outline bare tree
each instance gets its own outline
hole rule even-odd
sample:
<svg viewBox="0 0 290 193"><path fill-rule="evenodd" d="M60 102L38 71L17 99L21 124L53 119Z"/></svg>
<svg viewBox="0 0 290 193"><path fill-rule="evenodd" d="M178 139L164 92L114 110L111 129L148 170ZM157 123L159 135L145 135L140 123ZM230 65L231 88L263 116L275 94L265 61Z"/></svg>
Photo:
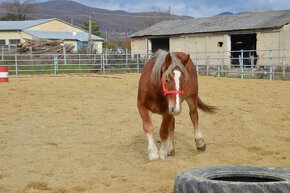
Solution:
<svg viewBox="0 0 290 193"><path fill-rule="evenodd" d="M7 16L5 17L10 17L6 19L20 20L24 20L27 18L27 14L32 12L35 7L35 0L9 0L3 3L5 6L7 10Z"/></svg>

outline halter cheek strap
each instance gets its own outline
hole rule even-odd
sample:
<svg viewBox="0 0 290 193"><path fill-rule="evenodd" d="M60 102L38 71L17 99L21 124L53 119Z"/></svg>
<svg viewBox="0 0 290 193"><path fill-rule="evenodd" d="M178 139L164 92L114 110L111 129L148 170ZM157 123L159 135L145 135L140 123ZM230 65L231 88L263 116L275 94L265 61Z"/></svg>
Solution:
<svg viewBox="0 0 290 193"><path fill-rule="evenodd" d="M161 82L163 90L164 96L171 94L184 94L184 91L182 90L167 90L165 87L164 79L162 75Z"/></svg>

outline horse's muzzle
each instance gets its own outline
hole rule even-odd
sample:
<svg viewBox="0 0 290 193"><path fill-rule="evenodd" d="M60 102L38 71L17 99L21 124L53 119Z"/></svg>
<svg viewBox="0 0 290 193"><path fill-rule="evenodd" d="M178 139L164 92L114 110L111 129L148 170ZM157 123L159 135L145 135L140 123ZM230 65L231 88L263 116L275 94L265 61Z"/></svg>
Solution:
<svg viewBox="0 0 290 193"><path fill-rule="evenodd" d="M170 106L169 107L169 114L170 114L174 116L176 116L180 114L182 109L181 110L181 106L178 108Z"/></svg>

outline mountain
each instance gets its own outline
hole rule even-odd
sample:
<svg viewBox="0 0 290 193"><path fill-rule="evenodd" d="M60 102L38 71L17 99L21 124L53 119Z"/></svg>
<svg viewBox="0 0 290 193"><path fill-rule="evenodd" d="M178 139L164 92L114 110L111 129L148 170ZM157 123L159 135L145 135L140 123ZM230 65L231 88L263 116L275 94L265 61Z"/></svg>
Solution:
<svg viewBox="0 0 290 193"><path fill-rule="evenodd" d="M128 12L120 10L116 10L114 11L103 9L91 7L69 0L50 0L39 4L38 2L31 13L27 14L27 19L59 18L60 19L73 24L77 26L82 27L84 21L88 20L89 14L91 12L93 22L94 20L100 28L101 32L109 37L109 39L117 40L126 37L132 33L140 30L150 26L158 22L165 20L182 19L191 17L173 15L168 13L160 12L155 12L133 13ZM1 11L1 5L0 8Z"/></svg>
<svg viewBox="0 0 290 193"><path fill-rule="evenodd" d="M223 12L217 15L218 16L229 15L233 15L233 13L231 12Z"/></svg>

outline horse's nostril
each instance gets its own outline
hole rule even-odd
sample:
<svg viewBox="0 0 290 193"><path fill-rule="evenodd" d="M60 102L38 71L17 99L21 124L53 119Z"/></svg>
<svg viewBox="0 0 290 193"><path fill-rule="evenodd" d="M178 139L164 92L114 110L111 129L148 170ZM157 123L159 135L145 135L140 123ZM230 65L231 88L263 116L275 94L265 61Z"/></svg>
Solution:
<svg viewBox="0 0 290 193"><path fill-rule="evenodd" d="M171 112L174 112L175 110L173 106L171 109Z"/></svg>

